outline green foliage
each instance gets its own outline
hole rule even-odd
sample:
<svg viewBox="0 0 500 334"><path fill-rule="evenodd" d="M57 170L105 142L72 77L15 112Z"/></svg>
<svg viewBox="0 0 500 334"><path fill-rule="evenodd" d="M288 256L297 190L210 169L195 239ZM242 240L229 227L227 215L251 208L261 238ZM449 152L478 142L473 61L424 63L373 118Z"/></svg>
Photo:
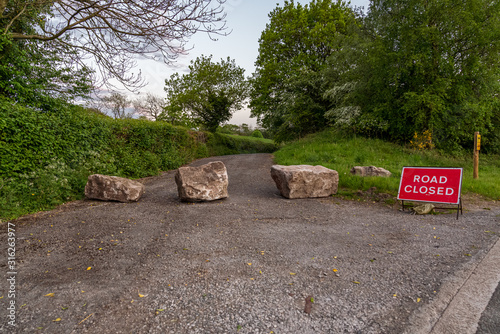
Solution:
<svg viewBox="0 0 500 334"><path fill-rule="evenodd" d="M264 138L264 137L261 131L257 129L253 131L251 135L252 137L259 138Z"/></svg>
<svg viewBox="0 0 500 334"><path fill-rule="evenodd" d="M459 157L441 154L436 151L417 151L378 139L370 139L342 131L330 129L294 142L283 147L274 154L276 162L283 165L297 165L301 164L320 165L336 170L339 174L339 186L350 191L367 190L375 186L378 191L397 195L401 175L402 167L409 166L464 167L464 175L462 189L463 193L471 192L480 194L500 201L500 180L497 175L500 167L500 157L496 155L481 155L480 170L480 176L478 180L473 179L473 166L472 155ZM360 165L372 165L389 170L393 175L388 178L364 177L350 175L351 168Z"/></svg>
<svg viewBox="0 0 500 334"><path fill-rule="evenodd" d="M331 78L326 94L335 106L327 115L331 121L342 123L343 118L349 120L345 124L359 133L374 135L407 144L416 133L429 132L436 147L451 152L470 146L474 131L478 131L492 139L499 130L495 122L499 107L498 97L500 66L500 1L472 0L455 1L449 0L418 1L373 0L361 31L355 40L351 40L343 50L330 59L329 77ZM492 151L495 146L487 143L484 149ZM345 59L350 59L351 64L347 65Z"/></svg>
<svg viewBox="0 0 500 334"><path fill-rule="evenodd" d="M324 128L327 123L324 115L331 103L323 95L325 77L320 74L325 67L327 58L339 49L339 37L347 33L350 25L355 24L355 14L345 3L328 0L313 0L307 5L286 1L282 7L278 7L269 14L270 22L262 33L259 43L259 53L256 63L256 71L252 77L251 103L252 115L257 116L262 126L273 133L276 140L283 141L299 137Z"/></svg>
<svg viewBox="0 0 500 334"><path fill-rule="evenodd" d="M65 101L79 97L87 97L91 88L90 76L92 71L86 66L74 66L69 59L76 54L67 50L63 53L50 42L42 42L35 40L13 40L9 32L31 34L37 33L35 29L43 19L48 9L48 5L41 5L36 8L31 8L32 3L8 1L4 12L0 14L0 95L37 108L48 110L60 104L60 99ZM16 20L12 20L18 11L24 13Z"/></svg>
<svg viewBox="0 0 500 334"><path fill-rule="evenodd" d="M163 122L128 119L114 119L81 107L61 103L59 108L44 112L37 109L25 107L10 100L0 98L0 178L0 219L8 219L29 213L53 208L55 205L82 197L88 175L96 173L134 178L140 178L157 174L161 171L174 169L195 159L215 155L263 152L270 152L276 149L272 142L255 138L235 138L224 135L195 132Z"/></svg>
<svg viewBox="0 0 500 334"><path fill-rule="evenodd" d="M212 156L237 154L262 153L274 153L279 147L271 140L246 136L232 135L228 135L217 133L209 134L208 144L211 157Z"/></svg>
<svg viewBox="0 0 500 334"><path fill-rule="evenodd" d="M242 108L242 104L247 96L247 83L244 76L244 70L236 65L235 61L228 57L227 60L221 59L221 63L212 63L212 57L202 56L191 62L189 67L190 73L179 76L178 72L165 81L166 85L165 90L167 92L169 104L166 111L177 112L181 111L186 114L190 114L195 123L205 126L210 132L215 132L219 125L229 120L233 112Z"/></svg>

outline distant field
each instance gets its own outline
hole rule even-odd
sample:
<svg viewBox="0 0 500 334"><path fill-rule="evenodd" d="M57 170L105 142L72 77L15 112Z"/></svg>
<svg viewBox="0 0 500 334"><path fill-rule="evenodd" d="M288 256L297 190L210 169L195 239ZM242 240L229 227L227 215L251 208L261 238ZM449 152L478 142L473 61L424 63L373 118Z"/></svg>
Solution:
<svg viewBox="0 0 500 334"><path fill-rule="evenodd" d="M462 167L464 171L462 193L473 192L500 201L500 156L480 156L479 171L479 179L474 180L472 176L473 171L472 148L470 154L463 157L455 157L447 155L443 155L436 151L418 151L380 140L349 136L331 130L327 130L292 143L285 146L275 153L276 163L284 165L306 164L313 165L321 165L338 171L340 176L339 185L344 191L368 190L372 187L376 187L378 192L384 192L397 195L402 167L409 166ZM354 166L368 166L371 165L385 168L394 175L390 178L362 177L350 175L350 169Z"/></svg>

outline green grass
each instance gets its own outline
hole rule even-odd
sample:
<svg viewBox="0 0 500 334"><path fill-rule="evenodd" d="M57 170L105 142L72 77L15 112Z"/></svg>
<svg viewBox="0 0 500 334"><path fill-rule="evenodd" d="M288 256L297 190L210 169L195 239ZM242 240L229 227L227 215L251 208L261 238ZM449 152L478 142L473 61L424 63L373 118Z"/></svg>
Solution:
<svg viewBox="0 0 500 334"><path fill-rule="evenodd" d="M339 187L348 191L367 190L372 187L376 187L378 192L384 192L396 195L398 190L402 169L405 166L463 167L464 170L462 189L462 193L476 193L495 200L500 200L500 157L492 155L488 156L480 156L479 171L479 178L475 180L472 176L473 172L472 151L469 156L457 157L441 154L437 151L417 151L377 139L370 139L346 135L331 129L310 136L285 146L275 153L275 162L282 165L295 165L299 164L320 165L336 170L339 174ZM368 166L370 165L385 168L393 174L391 178L363 177L350 175L350 169L354 166Z"/></svg>
<svg viewBox="0 0 500 334"><path fill-rule="evenodd" d="M274 141L270 139L261 138L257 137L249 136L231 135L226 135L237 140L247 140L255 142L259 142L263 143L272 144L274 145Z"/></svg>
<svg viewBox="0 0 500 334"><path fill-rule="evenodd" d="M279 148L272 140L247 136L232 135L216 133L214 134L209 134L208 145L210 149L210 155L214 156L219 155L223 155L253 153L273 153Z"/></svg>

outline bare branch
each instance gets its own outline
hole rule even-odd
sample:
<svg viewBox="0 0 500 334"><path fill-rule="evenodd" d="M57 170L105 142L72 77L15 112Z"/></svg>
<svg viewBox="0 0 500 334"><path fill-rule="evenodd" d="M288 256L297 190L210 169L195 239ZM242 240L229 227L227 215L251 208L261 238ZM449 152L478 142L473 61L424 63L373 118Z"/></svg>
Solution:
<svg viewBox="0 0 500 334"><path fill-rule="evenodd" d="M26 5L24 5L22 9L9 23L6 27L4 31L4 34L6 34L9 30L12 25L25 11L27 7L27 3Z"/></svg>
<svg viewBox="0 0 500 334"><path fill-rule="evenodd" d="M137 57L159 60L169 63L185 51L186 41L197 32L219 35L226 35L225 16L223 5L226 0L145 0L141 1L123 0L110 1L106 0L36 0L26 2L22 10L8 9L10 2L6 3L3 11L16 14L2 30L4 34L15 40L36 40L53 44L60 49L77 50L79 56L71 60L83 63L83 59L91 55L106 84L113 77L130 89L138 88L144 83L136 76L127 72L134 67ZM16 21L22 20L24 15L33 9L46 14L47 20L35 23L34 31L28 33L11 29ZM5 1L0 0L0 12ZM22 2L14 1L19 9Z"/></svg>

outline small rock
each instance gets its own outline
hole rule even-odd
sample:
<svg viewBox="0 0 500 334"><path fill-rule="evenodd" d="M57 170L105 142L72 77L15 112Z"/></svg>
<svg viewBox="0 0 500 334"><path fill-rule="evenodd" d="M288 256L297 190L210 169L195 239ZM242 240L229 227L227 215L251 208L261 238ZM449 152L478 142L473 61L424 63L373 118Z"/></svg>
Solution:
<svg viewBox="0 0 500 334"><path fill-rule="evenodd" d="M389 177L393 174L392 173L384 168L372 166L356 166L351 169L351 174L361 176L363 177L368 176Z"/></svg>
<svg viewBox="0 0 500 334"><path fill-rule="evenodd" d="M435 206L432 204L421 204L423 205L418 205L412 208L412 209L416 214L421 215L428 214L432 212L434 210Z"/></svg>

